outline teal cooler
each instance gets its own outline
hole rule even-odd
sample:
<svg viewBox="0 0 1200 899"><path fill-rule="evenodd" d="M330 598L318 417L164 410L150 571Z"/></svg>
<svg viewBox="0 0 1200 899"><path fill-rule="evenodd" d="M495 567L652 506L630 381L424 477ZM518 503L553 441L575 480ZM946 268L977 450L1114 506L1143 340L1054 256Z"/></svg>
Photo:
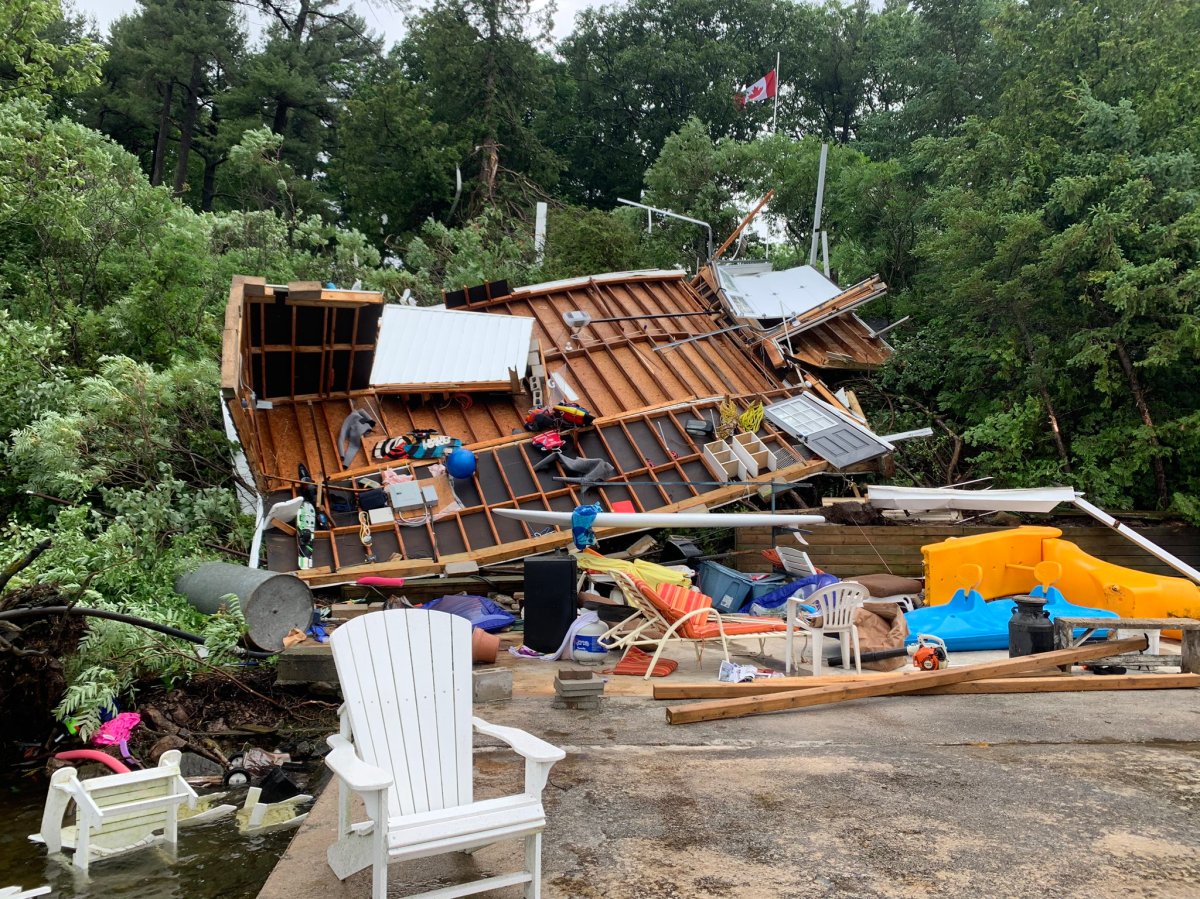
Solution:
<svg viewBox="0 0 1200 899"><path fill-rule="evenodd" d="M774 591L785 584L790 580L786 575L771 574L752 581L750 595L747 605L755 602L762 597Z"/></svg>
<svg viewBox="0 0 1200 899"><path fill-rule="evenodd" d="M754 599L771 591L786 581L783 577L774 575L755 579L750 575L727 567L712 561L705 561L700 563L698 570L699 588L701 592L711 597L713 601L713 608L724 614L738 612Z"/></svg>

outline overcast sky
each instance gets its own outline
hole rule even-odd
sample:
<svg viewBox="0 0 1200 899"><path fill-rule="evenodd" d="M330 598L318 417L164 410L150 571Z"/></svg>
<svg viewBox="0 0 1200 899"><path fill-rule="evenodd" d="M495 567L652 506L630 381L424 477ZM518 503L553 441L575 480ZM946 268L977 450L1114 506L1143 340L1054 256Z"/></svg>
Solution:
<svg viewBox="0 0 1200 899"><path fill-rule="evenodd" d="M400 40L403 35L403 25L401 13L376 0L354 0L354 5L372 31L381 32L386 36L388 45ZM106 34L110 23L116 18L133 11L136 6L135 0L69 0L75 8L96 20L102 33ZM572 30L575 13L587 7L601 5L600 0L557 0L557 11L554 18L554 36L560 39ZM250 3L245 8L251 25L261 26L264 17Z"/></svg>

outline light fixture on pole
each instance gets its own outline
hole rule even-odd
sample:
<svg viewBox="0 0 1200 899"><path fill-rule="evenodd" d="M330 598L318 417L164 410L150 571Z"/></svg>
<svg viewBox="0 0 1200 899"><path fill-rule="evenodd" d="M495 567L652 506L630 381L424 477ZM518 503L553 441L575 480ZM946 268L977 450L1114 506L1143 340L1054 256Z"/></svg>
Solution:
<svg viewBox="0 0 1200 899"><path fill-rule="evenodd" d="M580 310L568 310L562 314L563 321L571 331L567 342L563 349L568 350L576 348L574 345L583 329L589 325L592 319L588 312Z"/></svg>

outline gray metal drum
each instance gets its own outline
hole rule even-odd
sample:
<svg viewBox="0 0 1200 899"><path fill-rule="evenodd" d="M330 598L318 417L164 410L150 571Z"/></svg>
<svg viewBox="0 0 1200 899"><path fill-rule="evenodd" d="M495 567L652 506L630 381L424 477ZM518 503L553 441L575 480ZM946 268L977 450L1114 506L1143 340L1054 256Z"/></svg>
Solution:
<svg viewBox="0 0 1200 899"><path fill-rule="evenodd" d="M192 607L205 614L215 614L226 605L228 595L235 595L247 626L247 634L251 642L265 651L282 651L284 638L294 629L306 630L312 621L313 599L310 588L296 576L220 562L205 562L195 570L176 579L175 590L187 598Z"/></svg>

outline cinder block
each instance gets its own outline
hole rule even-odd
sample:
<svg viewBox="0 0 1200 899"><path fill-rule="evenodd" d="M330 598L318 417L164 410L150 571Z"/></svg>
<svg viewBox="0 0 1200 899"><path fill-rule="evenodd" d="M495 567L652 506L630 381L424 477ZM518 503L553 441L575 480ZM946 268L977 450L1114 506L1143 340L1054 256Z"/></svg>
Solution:
<svg viewBox="0 0 1200 899"><path fill-rule="evenodd" d="M478 668L473 671L473 702L477 704L510 700L513 692L513 681L511 669L498 667Z"/></svg>
<svg viewBox="0 0 1200 899"><path fill-rule="evenodd" d="M373 605L366 603L334 603L331 608L331 614L333 618L347 620L357 617L368 612L379 611L383 610L383 605L377 603Z"/></svg>
<svg viewBox="0 0 1200 899"><path fill-rule="evenodd" d="M594 698L574 699L555 698L552 702L552 708L573 710L580 711L595 711L601 709L602 697L592 697Z"/></svg>
<svg viewBox="0 0 1200 899"><path fill-rule="evenodd" d="M277 684L284 685L306 684L318 681L323 681L338 684L338 679L331 649L328 644L305 643L289 648L280 654L277 666Z"/></svg>

